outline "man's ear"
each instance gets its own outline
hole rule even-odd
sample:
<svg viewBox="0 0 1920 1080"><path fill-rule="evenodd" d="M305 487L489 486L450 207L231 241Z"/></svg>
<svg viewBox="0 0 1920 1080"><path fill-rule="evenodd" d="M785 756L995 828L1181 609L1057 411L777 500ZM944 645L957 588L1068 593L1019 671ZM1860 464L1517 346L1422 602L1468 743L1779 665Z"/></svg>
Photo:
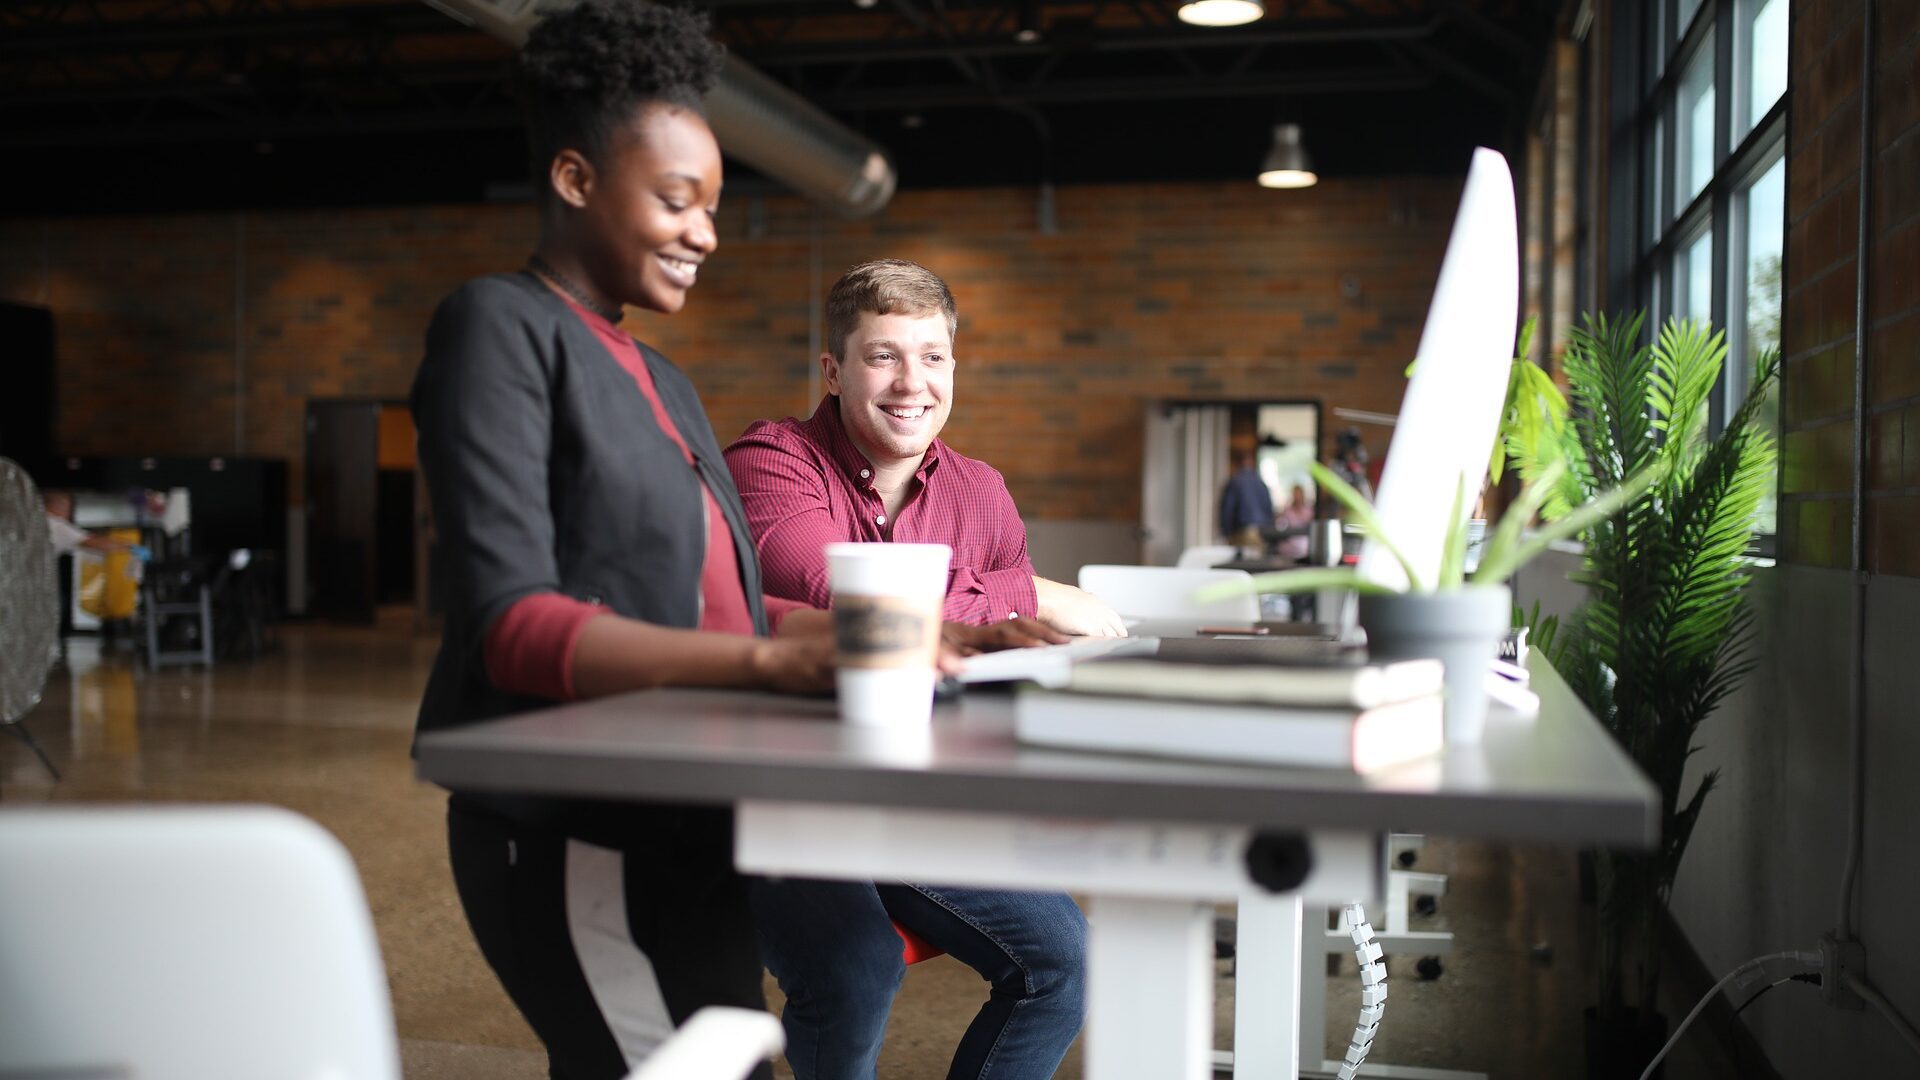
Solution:
<svg viewBox="0 0 1920 1080"><path fill-rule="evenodd" d="M551 160L549 170L549 185L562 204L578 209L585 207L598 177L593 165L579 150L569 148L558 151Z"/></svg>
<svg viewBox="0 0 1920 1080"><path fill-rule="evenodd" d="M836 396L840 394L839 366L830 352L823 352L819 358L824 383L828 393Z"/></svg>

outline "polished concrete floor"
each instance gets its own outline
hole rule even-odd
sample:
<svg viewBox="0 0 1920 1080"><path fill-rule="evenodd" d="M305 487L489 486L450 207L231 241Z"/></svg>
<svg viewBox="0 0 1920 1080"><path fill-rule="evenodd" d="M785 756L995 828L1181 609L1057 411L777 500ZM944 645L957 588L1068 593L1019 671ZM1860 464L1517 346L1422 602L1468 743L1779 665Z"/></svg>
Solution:
<svg viewBox="0 0 1920 1080"><path fill-rule="evenodd" d="M0 805L40 802L263 802L283 805L317 820L342 840L357 861L384 951L408 1079L529 1080L545 1076L544 1055L491 976L470 940L451 885L443 839L443 794L413 777L407 751L415 707L435 649L434 639L413 634L405 613L396 611L371 628L292 623L279 629L276 649L258 660L150 673L126 654L77 639L27 724L66 775L56 784L16 739L0 738ZM1582 928L1590 914L1577 901L1571 851L1449 842L1434 838L1420 866L1452 875L1440 911L1419 928L1452 929L1457 945L1439 980L1419 981L1410 961L1390 961L1391 994L1373 1062L1477 1071L1497 1079L1583 1076L1581 1009L1590 995ZM880 1077L935 1080L985 990L976 976L946 957L911 969L894 1013ZM1672 1057L1667 1077L1734 1077L1710 1033L1691 1032ZM1329 980L1328 1044L1350 1031L1358 995L1351 960ZM1232 1012L1230 966L1220 964L1218 1045L1228 1045ZM1058 1075L1080 1075L1077 1047Z"/></svg>

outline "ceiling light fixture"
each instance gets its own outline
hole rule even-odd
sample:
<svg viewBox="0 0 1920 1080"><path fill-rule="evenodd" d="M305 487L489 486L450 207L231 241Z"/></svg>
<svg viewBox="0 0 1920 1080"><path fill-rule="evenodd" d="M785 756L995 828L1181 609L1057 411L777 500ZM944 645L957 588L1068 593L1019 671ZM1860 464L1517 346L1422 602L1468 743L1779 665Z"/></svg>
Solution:
<svg viewBox="0 0 1920 1080"><path fill-rule="evenodd" d="M1020 0L1017 10L1017 28L1013 38L1018 44L1036 44L1042 38L1039 0Z"/></svg>
<svg viewBox="0 0 1920 1080"><path fill-rule="evenodd" d="M1241 25L1258 20L1264 15L1262 0L1190 0L1178 9L1178 16L1181 21L1197 26L1220 27Z"/></svg>
<svg viewBox="0 0 1920 1080"><path fill-rule="evenodd" d="M1310 187L1318 182L1317 174L1313 171L1311 159L1303 147L1299 124L1275 124L1273 142L1263 164L1258 180L1262 187L1285 189Z"/></svg>

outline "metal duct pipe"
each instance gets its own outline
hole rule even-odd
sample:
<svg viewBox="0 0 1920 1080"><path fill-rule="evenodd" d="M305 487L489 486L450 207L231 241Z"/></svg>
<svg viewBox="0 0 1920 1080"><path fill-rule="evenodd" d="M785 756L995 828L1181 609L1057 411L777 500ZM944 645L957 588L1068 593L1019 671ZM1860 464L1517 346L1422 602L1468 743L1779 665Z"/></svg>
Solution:
<svg viewBox="0 0 1920 1080"><path fill-rule="evenodd" d="M726 59L718 84L706 99L708 120L725 152L810 199L850 218L878 212L889 202L897 184L895 169L883 149L731 54ZM558 5L535 0L423 0L457 20L520 48L542 11Z"/></svg>

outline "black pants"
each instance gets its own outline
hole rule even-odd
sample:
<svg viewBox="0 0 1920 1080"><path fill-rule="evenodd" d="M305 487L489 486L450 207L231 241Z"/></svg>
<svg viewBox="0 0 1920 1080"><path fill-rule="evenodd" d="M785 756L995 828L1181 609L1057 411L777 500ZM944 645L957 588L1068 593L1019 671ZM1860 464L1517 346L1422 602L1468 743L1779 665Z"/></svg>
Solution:
<svg viewBox="0 0 1920 1080"><path fill-rule="evenodd" d="M616 844L602 821L592 831L599 843L588 843L559 828L529 825L477 809L455 795L448 806L451 862L458 894L483 955L548 1051L553 1080L620 1080L702 1005L765 1009L761 973L745 884L731 866L731 815L716 810L670 807L643 808L624 814ZM752 1075L758 1080L772 1080L765 1062Z"/></svg>

